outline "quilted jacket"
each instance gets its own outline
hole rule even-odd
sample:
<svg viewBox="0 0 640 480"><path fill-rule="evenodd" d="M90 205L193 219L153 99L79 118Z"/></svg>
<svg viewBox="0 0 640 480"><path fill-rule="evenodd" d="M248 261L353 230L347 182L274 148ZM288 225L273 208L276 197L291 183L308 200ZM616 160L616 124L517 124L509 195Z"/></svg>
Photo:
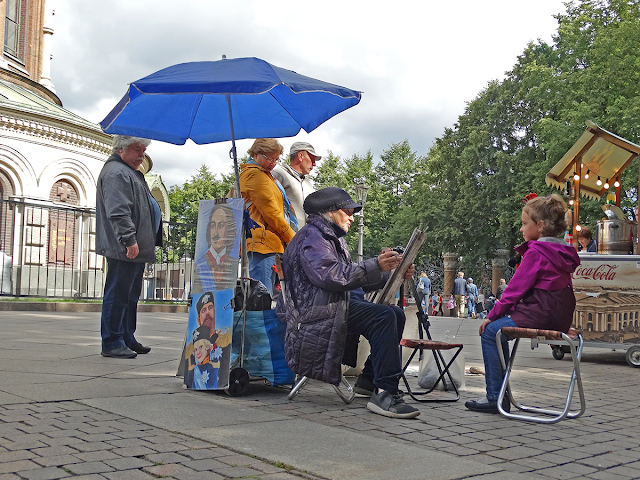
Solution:
<svg viewBox="0 0 640 480"><path fill-rule="evenodd" d="M328 221L317 215L310 215L305 226L297 233L286 249L283 259L283 271L285 279L285 291L283 300L278 309L278 316L287 323L285 342L285 355L288 365L295 373L336 385L340 383L342 357L344 351L347 326L349 292L360 287L369 289L382 287L388 275L381 272L375 257L359 263L352 263L344 236L346 232L334 223Z"/></svg>

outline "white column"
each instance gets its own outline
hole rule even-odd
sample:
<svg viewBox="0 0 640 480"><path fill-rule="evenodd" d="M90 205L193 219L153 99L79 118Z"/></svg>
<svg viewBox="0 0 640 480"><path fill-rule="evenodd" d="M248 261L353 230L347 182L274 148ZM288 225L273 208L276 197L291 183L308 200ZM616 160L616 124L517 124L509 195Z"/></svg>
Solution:
<svg viewBox="0 0 640 480"><path fill-rule="evenodd" d="M55 89L51 79L51 65L52 53L51 55L52 37L54 32L53 27L53 18L55 13L54 8L54 0L46 0L45 5L45 16L43 28L42 60L41 77L39 83L55 93Z"/></svg>

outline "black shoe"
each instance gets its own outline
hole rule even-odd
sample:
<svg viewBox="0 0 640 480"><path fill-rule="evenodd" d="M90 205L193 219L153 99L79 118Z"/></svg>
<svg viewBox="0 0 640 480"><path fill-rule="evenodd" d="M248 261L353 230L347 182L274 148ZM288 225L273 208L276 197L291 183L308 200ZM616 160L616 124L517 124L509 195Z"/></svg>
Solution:
<svg viewBox="0 0 640 480"><path fill-rule="evenodd" d="M122 346L115 349L107 351L102 350L101 355L105 357L121 358L130 359L136 358L137 353L126 346Z"/></svg>
<svg viewBox="0 0 640 480"><path fill-rule="evenodd" d="M138 343L129 347L132 350L138 354L146 354L150 352L151 348Z"/></svg>
<svg viewBox="0 0 640 480"><path fill-rule="evenodd" d="M375 390L375 386L372 380L366 377L362 374L360 374L357 379L354 386L354 390L357 394L364 395L368 397L372 396Z"/></svg>
<svg viewBox="0 0 640 480"><path fill-rule="evenodd" d="M373 412L387 417L396 418L414 418L420 415L420 411L405 403L402 397L402 393L391 394L389 391L381 391L383 392L373 394L366 408Z"/></svg>
<svg viewBox="0 0 640 480"><path fill-rule="evenodd" d="M497 400L489 400L485 397L477 400L472 400L465 402L465 407L472 411L486 413L499 413L497 404ZM506 412L510 412L510 404L509 400L505 397L502 404L503 408Z"/></svg>

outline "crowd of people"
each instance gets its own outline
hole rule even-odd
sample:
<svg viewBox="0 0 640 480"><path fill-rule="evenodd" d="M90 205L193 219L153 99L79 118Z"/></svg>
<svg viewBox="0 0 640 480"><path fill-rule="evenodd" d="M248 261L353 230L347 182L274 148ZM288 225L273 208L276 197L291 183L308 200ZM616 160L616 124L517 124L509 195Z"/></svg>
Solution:
<svg viewBox="0 0 640 480"><path fill-rule="evenodd" d="M342 188L328 187L315 191L308 176L321 158L310 143L296 142L291 146L287 165L279 165L284 148L276 139L257 139L248 151L250 159L240 167L240 192L252 221L247 247L250 277L261 282L277 301L277 314L286 325L285 359L295 374L339 385L342 365L356 365L358 337L365 336L372 348L354 388L357 393L370 396L366 407L374 413L395 418L416 418L421 412L405 402L398 387L402 371L400 345L406 318L402 308L365 301L365 291L381 289L403 258L395 249L384 249L377 257L353 263L344 238L361 207ZM496 330L507 325L568 331L575 303L570 276L579 263L576 251L557 237L565 230L566 205L558 195L528 199L521 215L524 244L516 249L523 259L508 286L502 279L495 295L485 296L470 277L459 271L447 307L456 311L458 317L483 318L480 330L487 384L487 396L464 404L471 410L494 413L502 375L498 346L507 357L507 345L496 346ZM108 266L102 311L102 356L128 359L151 351L135 339L136 313L145 262L155 262L155 246L161 242L161 213L139 168L150 140L116 135L112 154L103 167L97 183L97 213L96 252L106 257ZM200 367L192 381L204 384L212 369L223 367L197 360L212 352L213 327L206 323L206 308L214 303L201 300L204 319L194 333L194 359ZM442 292L433 292L429 276L422 271L418 283L424 311L444 315ZM206 235L211 259L223 259L225 249L217 226ZM221 223L228 216L222 208L210 213L210 225L219 215ZM412 264L403 275L406 280L413 277L415 270ZM280 273L285 287L279 296ZM281 273L276 266L281 257ZM583 248L592 248L588 241Z"/></svg>

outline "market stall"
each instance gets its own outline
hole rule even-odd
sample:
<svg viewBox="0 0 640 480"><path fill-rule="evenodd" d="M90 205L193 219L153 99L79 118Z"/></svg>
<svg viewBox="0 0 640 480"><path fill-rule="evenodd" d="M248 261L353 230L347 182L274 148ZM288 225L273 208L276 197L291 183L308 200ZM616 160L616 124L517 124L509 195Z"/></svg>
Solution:
<svg viewBox="0 0 640 480"><path fill-rule="evenodd" d="M621 191L620 178L622 173L640 153L640 147L588 121L587 128L580 138L546 176L546 184L568 189L572 214L573 245L578 248L578 233L581 228L579 213L581 198L599 199L607 194L608 203L602 206L606 217L599 221L596 231L597 253L580 252L581 264L572 276L576 300L573 327L580 331L585 339L585 346L598 347L626 350L626 360L631 366L640 367L640 257L638 250L637 221L629 219L620 208ZM554 346L554 357L559 359L564 355L560 346Z"/></svg>

